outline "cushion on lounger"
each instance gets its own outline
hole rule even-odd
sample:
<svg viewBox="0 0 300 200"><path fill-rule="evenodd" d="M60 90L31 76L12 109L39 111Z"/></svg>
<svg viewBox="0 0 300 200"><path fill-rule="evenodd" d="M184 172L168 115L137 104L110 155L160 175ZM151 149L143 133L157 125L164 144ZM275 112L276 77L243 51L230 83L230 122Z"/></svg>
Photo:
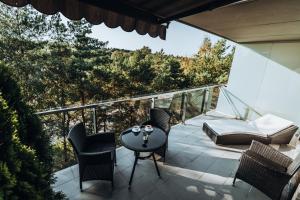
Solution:
<svg viewBox="0 0 300 200"><path fill-rule="evenodd" d="M233 134L237 133L241 133L258 134L257 129L252 127L253 126L249 126L248 122L246 121L231 119L223 119L219 120L214 120L206 121L206 122L210 128L211 128L219 135Z"/></svg>
<svg viewBox="0 0 300 200"><path fill-rule="evenodd" d="M278 132L283 130L293 125L293 122L290 121L279 117L271 114L267 114L253 121L249 122L249 125L258 130L258 132L260 132L265 135L271 135Z"/></svg>

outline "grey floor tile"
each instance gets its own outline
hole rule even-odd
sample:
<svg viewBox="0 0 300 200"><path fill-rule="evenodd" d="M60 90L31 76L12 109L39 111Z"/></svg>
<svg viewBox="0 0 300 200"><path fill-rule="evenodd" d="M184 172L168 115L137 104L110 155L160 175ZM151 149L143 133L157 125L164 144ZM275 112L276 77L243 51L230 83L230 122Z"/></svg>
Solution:
<svg viewBox="0 0 300 200"><path fill-rule="evenodd" d="M59 186L60 187L56 187L55 186L54 191L58 192L62 192L69 198L71 198L79 194L80 192L80 190L78 181L74 180L70 181Z"/></svg>
<svg viewBox="0 0 300 200"><path fill-rule="evenodd" d="M77 163L76 165L74 165L70 167L72 171L74 178L78 178L79 176L79 168Z"/></svg>
<svg viewBox="0 0 300 200"><path fill-rule="evenodd" d="M209 156L204 153L201 153L196 159L186 165L185 168L192 170L194 170L200 172L207 172L207 171L211 165L212 166L215 161L216 163L216 158L214 157Z"/></svg>
<svg viewBox="0 0 300 200"><path fill-rule="evenodd" d="M54 176L55 181L54 186L55 187L56 187L65 183L69 182L75 178L72 171L71 167L69 167L67 168L62 170L55 173Z"/></svg>

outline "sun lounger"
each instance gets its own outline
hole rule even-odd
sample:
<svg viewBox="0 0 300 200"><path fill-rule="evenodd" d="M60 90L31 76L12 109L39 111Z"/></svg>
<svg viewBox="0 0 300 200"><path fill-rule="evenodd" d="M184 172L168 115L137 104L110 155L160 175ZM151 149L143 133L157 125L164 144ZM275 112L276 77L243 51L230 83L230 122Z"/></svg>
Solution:
<svg viewBox="0 0 300 200"><path fill-rule="evenodd" d="M253 121L246 121L231 119L222 119L206 121L203 125L203 129L210 138L217 144L229 145L240 144L251 144L251 140L256 140L266 144L288 144L296 131L297 131L298 127L294 125L294 123L290 121L271 114L267 114Z"/></svg>

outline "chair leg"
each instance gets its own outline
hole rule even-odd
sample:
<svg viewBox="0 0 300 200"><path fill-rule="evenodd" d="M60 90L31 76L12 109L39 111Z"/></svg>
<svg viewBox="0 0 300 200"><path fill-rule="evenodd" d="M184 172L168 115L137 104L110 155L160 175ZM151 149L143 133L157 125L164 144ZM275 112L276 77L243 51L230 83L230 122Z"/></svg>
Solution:
<svg viewBox="0 0 300 200"><path fill-rule="evenodd" d="M236 176L235 174L233 181L232 186L235 186Z"/></svg>
<svg viewBox="0 0 300 200"><path fill-rule="evenodd" d="M153 152L152 156L155 166L157 173L159 177L160 179L161 177L157 164L154 154Z"/></svg>
<svg viewBox="0 0 300 200"><path fill-rule="evenodd" d="M113 190L114 187L114 164L112 164L111 173L111 184Z"/></svg>
<svg viewBox="0 0 300 200"><path fill-rule="evenodd" d="M80 187L80 191L83 192L82 186L82 182L81 177L79 181Z"/></svg>
<svg viewBox="0 0 300 200"><path fill-rule="evenodd" d="M80 163L79 166L79 179L80 191L83 192L82 185L82 180L84 169L82 165Z"/></svg>

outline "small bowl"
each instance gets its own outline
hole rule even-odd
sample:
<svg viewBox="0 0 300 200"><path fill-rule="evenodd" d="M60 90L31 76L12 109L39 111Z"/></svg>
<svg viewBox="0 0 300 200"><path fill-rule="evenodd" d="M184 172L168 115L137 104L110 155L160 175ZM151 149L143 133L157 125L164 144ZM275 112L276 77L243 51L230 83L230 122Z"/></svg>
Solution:
<svg viewBox="0 0 300 200"><path fill-rule="evenodd" d="M139 126L135 126L132 128L132 132L137 133L141 131L140 127Z"/></svg>
<svg viewBox="0 0 300 200"><path fill-rule="evenodd" d="M146 125L145 127L145 131L148 132L152 132L153 130L152 126L150 125Z"/></svg>

